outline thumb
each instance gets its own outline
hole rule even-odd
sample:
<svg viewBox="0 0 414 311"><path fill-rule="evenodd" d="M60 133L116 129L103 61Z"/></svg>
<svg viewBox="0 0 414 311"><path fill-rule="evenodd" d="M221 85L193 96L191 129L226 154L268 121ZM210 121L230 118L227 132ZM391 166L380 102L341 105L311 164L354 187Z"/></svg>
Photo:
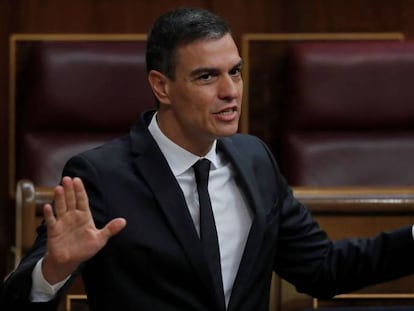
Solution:
<svg viewBox="0 0 414 311"><path fill-rule="evenodd" d="M108 239L117 234L126 226L126 220L123 218L116 218L114 219L113 219L105 225L105 227L101 230L101 234L102 234L104 238Z"/></svg>

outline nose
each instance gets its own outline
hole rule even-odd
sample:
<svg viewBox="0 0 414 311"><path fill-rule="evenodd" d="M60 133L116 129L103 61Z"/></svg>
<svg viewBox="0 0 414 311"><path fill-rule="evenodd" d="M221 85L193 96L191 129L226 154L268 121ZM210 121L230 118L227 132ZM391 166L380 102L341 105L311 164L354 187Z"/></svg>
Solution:
<svg viewBox="0 0 414 311"><path fill-rule="evenodd" d="M236 98L239 94L240 90L241 80L239 79L235 79L230 75L225 75L221 77L219 84L218 94L221 99L226 99L224 100L230 101Z"/></svg>

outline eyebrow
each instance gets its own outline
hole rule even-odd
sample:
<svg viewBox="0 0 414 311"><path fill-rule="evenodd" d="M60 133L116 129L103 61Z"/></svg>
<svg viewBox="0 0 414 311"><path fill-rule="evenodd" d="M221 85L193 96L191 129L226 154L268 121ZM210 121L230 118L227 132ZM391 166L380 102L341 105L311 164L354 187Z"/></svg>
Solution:
<svg viewBox="0 0 414 311"><path fill-rule="evenodd" d="M233 67L233 69L237 67L242 67L243 63L243 59L240 59L238 63Z"/></svg>
<svg viewBox="0 0 414 311"><path fill-rule="evenodd" d="M216 74L220 72L221 71L216 68L206 67L201 67L194 70L190 73L190 77L193 78L195 78L202 74L207 73ZM234 65L231 69L232 70L235 68L241 67L243 62L241 58L238 63Z"/></svg>

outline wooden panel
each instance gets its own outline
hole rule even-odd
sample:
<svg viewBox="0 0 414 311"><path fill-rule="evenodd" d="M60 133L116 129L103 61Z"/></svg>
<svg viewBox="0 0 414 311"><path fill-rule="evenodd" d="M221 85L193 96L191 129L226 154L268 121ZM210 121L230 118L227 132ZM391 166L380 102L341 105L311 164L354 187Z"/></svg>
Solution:
<svg viewBox="0 0 414 311"><path fill-rule="evenodd" d="M10 247L14 231L14 215L12 207L12 201L8 195L8 184L7 179L8 161L7 144L7 135L8 117L7 98L8 80L7 76L8 61L7 57L8 53L8 35L11 30L12 24L12 1L0 1L0 147L0 233L0 279L1 281L13 266L13 257L10 251Z"/></svg>
<svg viewBox="0 0 414 311"><path fill-rule="evenodd" d="M325 0L315 0L311 1L301 0L284 0L284 28L297 32L306 31L324 32L329 31L356 32L361 32L396 31L401 24L404 18L400 13L407 9L407 6L411 6L410 1L406 0L389 1L385 0L367 0L363 1L357 0L337 0L333 1Z"/></svg>
<svg viewBox="0 0 414 311"><path fill-rule="evenodd" d="M87 32L108 33L146 32L155 19L163 12L178 6L184 5L204 7L207 2L200 0L191 0L187 1L171 0L144 1L128 0L107 1L97 0L89 0L87 1L81 0L59 1L53 0L21 0L16 2L14 13L15 28L13 32L38 32L83 33Z"/></svg>

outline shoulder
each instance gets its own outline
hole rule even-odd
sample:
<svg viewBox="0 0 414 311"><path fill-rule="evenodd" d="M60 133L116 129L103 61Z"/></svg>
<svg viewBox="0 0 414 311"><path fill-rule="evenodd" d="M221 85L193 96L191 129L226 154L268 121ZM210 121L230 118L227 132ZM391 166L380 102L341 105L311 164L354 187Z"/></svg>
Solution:
<svg viewBox="0 0 414 311"><path fill-rule="evenodd" d="M240 146L254 144L264 144L264 143L261 139L256 136L248 134L244 134L238 133L237 134L221 139L224 141L228 141L232 143Z"/></svg>
<svg viewBox="0 0 414 311"><path fill-rule="evenodd" d="M230 160L254 171L265 174L273 172L277 174L279 173L279 169L275 159L271 151L263 140L255 136L246 134L237 134L232 136L220 139L218 145L219 148L228 156Z"/></svg>
<svg viewBox="0 0 414 311"><path fill-rule="evenodd" d="M88 157L100 157L108 154L109 155L116 154L122 151L122 150L126 150L129 149L129 140L128 136L122 136L108 141L94 148L85 151L79 154L80 155Z"/></svg>
<svg viewBox="0 0 414 311"><path fill-rule="evenodd" d="M246 155L253 156L260 156L260 155L268 157L270 156L273 157L270 150L264 141L256 136L251 135L247 134L236 134L226 138L224 138L221 140L224 146L233 146L237 151L241 152Z"/></svg>
<svg viewBox="0 0 414 311"><path fill-rule="evenodd" d="M73 156L67 161L66 165L81 162L94 163L94 165L110 166L110 165L120 161L124 161L128 156L130 152L129 149L129 140L127 136L122 136L124 137L115 138L93 148L87 149Z"/></svg>

